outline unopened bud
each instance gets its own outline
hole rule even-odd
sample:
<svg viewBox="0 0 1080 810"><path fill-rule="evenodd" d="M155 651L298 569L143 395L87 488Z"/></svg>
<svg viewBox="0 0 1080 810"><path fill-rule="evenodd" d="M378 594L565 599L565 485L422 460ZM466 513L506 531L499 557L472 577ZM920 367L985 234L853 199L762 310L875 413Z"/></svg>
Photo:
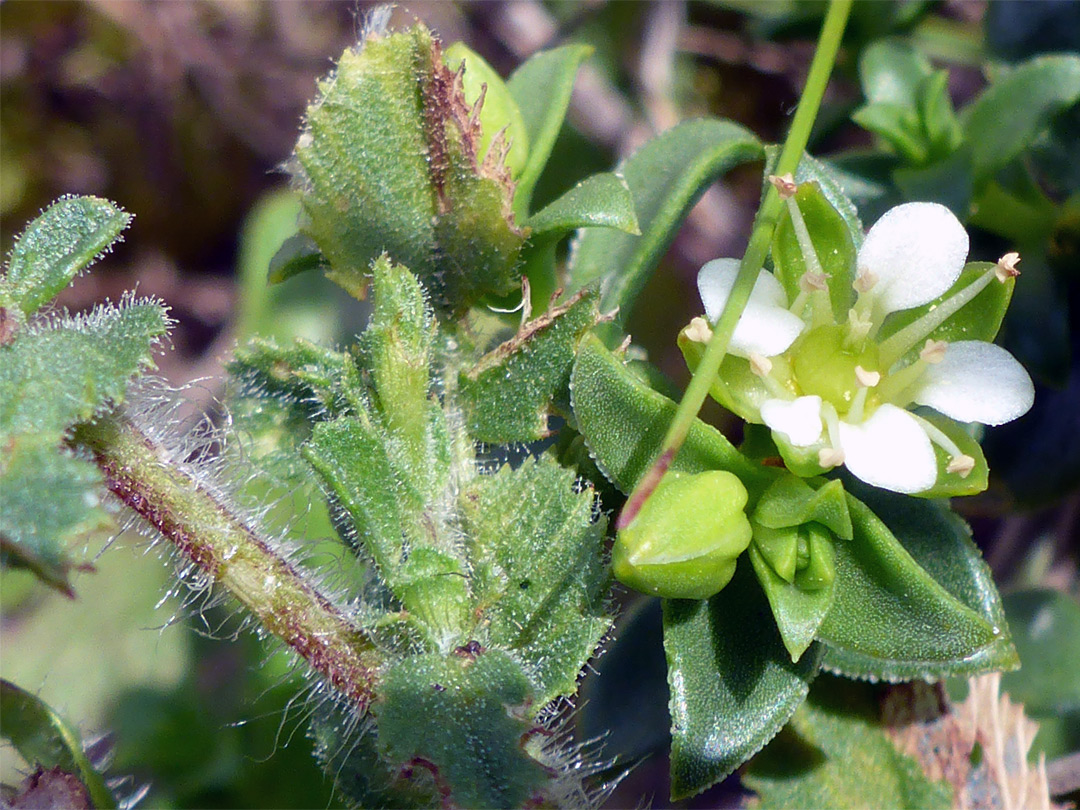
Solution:
<svg viewBox="0 0 1080 810"><path fill-rule="evenodd" d="M736 476L726 471L709 471L697 474L668 472L629 526L618 533L612 552L613 573L620 582L645 594L667 598L706 599L718 593L730 580L734 573L737 559L749 545L752 531L744 510L748 497L746 489Z"/></svg>

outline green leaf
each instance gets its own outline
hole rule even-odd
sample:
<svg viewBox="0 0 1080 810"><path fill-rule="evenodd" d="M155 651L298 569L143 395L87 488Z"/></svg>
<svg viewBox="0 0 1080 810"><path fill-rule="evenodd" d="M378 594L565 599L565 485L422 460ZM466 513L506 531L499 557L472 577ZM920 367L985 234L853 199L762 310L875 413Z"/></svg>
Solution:
<svg viewBox="0 0 1080 810"><path fill-rule="evenodd" d="M537 318L523 324L517 334L482 357L474 367L460 373L459 387L470 433L475 440L492 443L502 443L534 441L549 435L548 416L556 411L569 416L569 391L571 371L577 347L582 337L598 320L597 302L600 297L596 289L582 291Z"/></svg>
<svg viewBox="0 0 1080 810"><path fill-rule="evenodd" d="M640 235L634 208L634 200L625 180L615 173L601 173L585 178L560 197L526 220L524 224L531 229L533 238L541 237L554 238L580 228L599 227L610 228L632 235Z"/></svg>
<svg viewBox="0 0 1080 810"><path fill-rule="evenodd" d="M933 72L930 63L911 46L902 41L894 39L884 39L871 44L860 54L858 67L861 86L867 101L873 104L892 104L912 109L917 106L920 84Z"/></svg>
<svg viewBox="0 0 1080 810"><path fill-rule="evenodd" d="M508 170L492 156L482 160L478 152L482 134L479 121L471 117L459 84L438 56L438 44L421 25L404 32L369 36L360 48L351 48L343 54L332 77L320 82L319 97L307 110L306 127L296 146L294 172L308 220L301 230L311 237L331 265L329 276L359 298L366 291L368 266L383 253L407 267L422 280L436 306L442 313L459 314L485 295L507 295L520 286L516 266L523 239L510 214L512 186Z"/></svg>
<svg viewBox="0 0 1080 810"><path fill-rule="evenodd" d="M798 206L822 270L828 277L827 282L834 315L841 323L854 302L855 246L848 224L829 202L815 181L800 184L793 198ZM799 281L808 269L791 217L787 203L781 212L773 237L771 253L776 275L783 285L789 301L795 301L800 292Z"/></svg>
<svg viewBox="0 0 1080 810"><path fill-rule="evenodd" d="M756 575L766 595L783 642L793 662L797 662L815 640L819 628L832 604L835 588L835 580L831 580L824 587L806 589L781 577L762 553L756 539L749 549L749 556ZM822 538L823 543L828 543L828 539ZM797 534L799 530L787 530Z"/></svg>
<svg viewBox="0 0 1080 810"><path fill-rule="evenodd" d="M433 775L435 785L453 797L453 804L462 807L510 808L525 806L546 784L548 777L542 765L525 752L529 724L523 719L533 698L528 678L520 666L508 654L497 649L476 653L413 655L390 668L383 678L380 703L375 707L380 753L399 772Z"/></svg>
<svg viewBox="0 0 1080 810"><path fill-rule="evenodd" d="M533 190L548 160L567 111L579 65L594 51L590 45L572 44L550 50L538 52L517 68L507 81L507 86L517 103L528 135L529 153L525 167L518 178L514 199L514 212L520 219L528 215Z"/></svg>
<svg viewBox="0 0 1080 810"><path fill-rule="evenodd" d="M965 108L961 117L967 141L971 147L971 159L976 178L985 178L1002 167L1031 145L1036 136L1048 125L1052 117L1080 101L1080 56L1068 54L1036 57L1012 69L1002 78L994 82L971 104Z"/></svg>
<svg viewBox="0 0 1080 810"><path fill-rule="evenodd" d="M126 299L120 307L100 306L87 316L65 317L35 325L22 332L14 342L0 347L0 439L21 434L50 436L56 439L75 422L88 420L106 404L122 402L131 377L152 365L152 350L158 339L165 334L170 322L164 307L155 301Z"/></svg>
<svg viewBox="0 0 1080 810"><path fill-rule="evenodd" d="M852 121L861 127L881 137L907 162L915 164L922 164L928 156L928 150L923 140L918 113L913 110L897 104L878 103L863 106L851 114Z"/></svg>
<svg viewBox="0 0 1080 810"><path fill-rule="evenodd" d="M64 197L52 204L32 222L18 239L10 255L5 281L24 315L29 315L54 298L81 271L102 255L118 238L131 221L131 216L109 201L94 197Z"/></svg>
<svg viewBox="0 0 1080 810"><path fill-rule="evenodd" d="M920 88L919 99L919 109L931 157L946 157L959 147L963 139L963 134L949 94L949 70L937 70L924 80Z"/></svg>
<svg viewBox="0 0 1080 810"><path fill-rule="evenodd" d="M944 780L932 781L913 758L901 753L880 726L878 704L870 687L824 676L816 682L808 700L798 709L788 727L753 761L742 781L759 795L762 810L800 810L807 807L840 808L877 807L916 810L949 810L953 805L952 787Z"/></svg>
<svg viewBox="0 0 1080 810"><path fill-rule="evenodd" d="M762 158L761 146L752 133L729 121L714 119L701 119L682 123L651 140L624 162L617 171L624 178L634 197L634 206L642 233L635 236L607 229L583 231L577 243L569 270L570 289L579 289L600 280L604 291L602 310L620 307L619 322L625 323L648 277L681 226L688 211L714 180L733 166Z"/></svg>
<svg viewBox="0 0 1080 810"><path fill-rule="evenodd" d="M853 530L842 483L836 480L825 482L819 486L820 479L812 486L802 479L793 475L783 475L775 480L762 495L755 509L752 517L755 522L767 528L777 529L798 526L812 521L822 524L843 540L852 540Z"/></svg>
<svg viewBox="0 0 1080 810"><path fill-rule="evenodd" d="M478 477L466 490L462 501L465 526L469 537L469 564L474 601L483 608L486 627L485 644L509 650L528 667L538 707L558 697L574 695L581 671L612 623L604 605L609 576L603 553L606 520L594 521L594 494L589 488L578 491L573 474L547 456L527 460L516 470L504 465L496 474Z"/></svg>
<svg viewBox="0 0 1080 810"><path fill-rule="evenodd" d="M894 681L917 678L930 679L1015 667L1016 659L997 590L964 521L938 502L911 498L847 482L847 489L857 491L864 502L849 494L849 508L855 531L854 541L836 544L836 597L817 637L827 645L824 667L849 676Z"/></svg>
<svg viewBox="0 0 1080 810"><path fill-rule="evenodd" d="M1049 716L1073 713L1080 717L1080 640L1080 605L1067 594L1044 588L1009 593L1004 598L1004 605L1021 664L1021 670L1003 675L1002 690L1008 692L1014 700L1023 703L1029 714Z"/></svg>
<svg viewBox="0 0 1080 810"><path fill-rule="evenodd" d="M4 564L29 569L51 586L70 596L74 595L68 580L69 569L68 546L77 538L110 525L111 519L101 506L99 493L103 491L102 475L92 463L61 451L55 441L33 436L19 436L8 442L0 465L0 547Z"/></svg>
<svg viewBox="0 0 1080 810"><path fill-rule="evenodd" d="M671 794L675 800L692 796L727 776L764 746L779 731L805 697L820 663L821 645L813 645L796 665L792 662L779 637L771 613L748 566L743 562L726 588L708 601L665 600L664 605L664 644L667 657L672 727Z"/></svg>
<svg viewBox="0 0 1080 810"><path fill-rule="evenodd" d="M650 466L658 453L664 435L677 409L676 403L648 387L594 336L588 336L582 341L574 365L571 383L574 416L598 467L621 491L628 493ZM747 460L720 432L700 420L695 420L680 451L671 465L671 470L695 473L710 470L726 470L738 476L751 493L751 502L755 499L754 488L763 489L771 473Z"/></svg>
<svg viewBox="0 0 1080 810"><path fill-rule="evenodd" d="M87 790L95 808L115 808L117 804L103 777L91 764L82 750L82 742L74 728L36 696L5 680L0 680L0 734L11 743L27 763L45 768L57 768L78 776Z"/></svg>
<svg viewBox="0 0 1080 810"><path fill-rule="evenodd" d="M993 342L1000 328L1012 297L1016 279L1009 278L1003 283L993 280L970 301L928 335L928 339L944 341L948 343L963 340L977 340ZM996 266L991 262L970 262L965 266L958 279L950 289L934 300L919 307L890 314L880 330L878 340L882 341L934 310L943 302L970 285ZM910 349L903 359L911 363L917 358L923 346L919 344Z"/></svg>
<svg viewBox="0 0 1080 810"><path fill-rule="evenodd" d="M330 269L317 244L309 237L303 234L296 234L286 239L269 263L268 279L271 284L281 283L300 273L315 269Z"/></svg>

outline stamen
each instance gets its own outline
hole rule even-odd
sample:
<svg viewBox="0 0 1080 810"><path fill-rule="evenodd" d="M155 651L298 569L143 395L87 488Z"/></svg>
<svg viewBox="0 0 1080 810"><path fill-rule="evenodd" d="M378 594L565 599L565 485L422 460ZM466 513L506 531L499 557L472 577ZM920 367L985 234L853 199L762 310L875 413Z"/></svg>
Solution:
<svg viewBox="0 0 1080 810"><path fill-rule="evenodd" d="M1020 262L1020 255L1016 252L1009 252L1002 256L998 261L995 268L995 276L1001 283L1005 283L1009 278L1015 278L1021 274L1016 265Z"/></svg>
<svg viewBox="0 0 1080 810"><path fill-rule="evenodd" d="M830 465L822 464L822 466L836 466L843 463L844 454L840 449L839 430L839 418L834 405L827 401L823 401L821 411L823 420L824 420L829 439L830 447L834 454L833 458L839 459Z"/></svg>
<svg viewBox="0 0 1080 810"><path fill-rule="evenodd" d="M820 466L824 468L830 468L838 466L844 463L845 457L842 450L831 447L820 449L818 455L818 461Z"/></svg>
<svg viewBox="0 0 1080 810"><path fill-rule="evenodd" d="M752 372L760 377L765 377L769 375L773 366L772 362L766 357L752 351L749 356L749 361Z"/></svg>
<svg viewBox="0 0 1080 810"><path fill-rule="evenodd" d="M869 292L877 283L879 277L866 268L859 268L855 279L852 285L856 292L862 294Z"/></svg>
<svg viewBox="0 0 1080 810"><path fill-rule="evenodd" d="M781 200L786 200L793 196L797 191L798 187L791 172L780 176L770 175L767 179L777 190Z"/></svg>
<svg viewBox="0 0 1080 810"><path fill-rule="evenodd" d="M920 359L930 364L937 364L943 361L948 345L945 341L928 339L925 344L919 355Z"/></svg>
<svg viewBox="0 0 1080 810"><path fill-rule="evenodd" d="M950 459L946 467L946 473L959 474L961 478L966 478L973 470L975 466L975 459L967 455L961 454Z"/></svg>
<svg viewBox="0 0 1080 810"><path fill-rule="evenodd" d="M707 321L702 317L694 317L684 330L684 333L689 340L700 343L707 343L711 340L713 332Z"/></svg>
<svg viewBox="0 0 1080 810"><path fill-rule="evenodd" d="M815 291L823 291L828 290L827 281L828 275L823 272L817 273L807 270L798 281L798 285L801 291L809 293Z"/></svg>
<svg viewBox="0 0 1080 810"><path fill-rule="evenodd" d="M972 300L996 277L997 269L996 265L966 287L934 307L921 317L892 335L879 345L879 355L882 367L888 368L911 348L926 337L961 308Z"/></svg>
<svg viewBox="0 0 1080 810"><path fill-rule="evenodd" d="M903 396L904 392L916 383L928 366L927 361L921 359L886 376L877 389L877 394L881 402L888 402L904 408L911 400Z"/></svg>
<svg viewBox="0 0 1080 810"><path fill-rule="evenodd" d="M856 364L855 371L855 375L859 384L865 388L872 388L878 385L881 380L882 375L876 371L869 371Z"/></svg>
<svg viewBox="0 0 1080 810"><path fill-rule="evenodd" d="M966 478L973 470L976 462L974 458L963 453L957 445L942 431L927 419L916 414L910 414L917 420L932 442L940 447L951 457L946 467L946 472L960 475L962 478Z"/></svg>
<svg viewBox="0 0 1080 810"><path fill-rule="evenodd" d="M787 197L786 202L795 234L806 269L799 281L800 290L810 294L815 324L824 324L832 321L831 305L828 294L827 275L823 270L803 217L796 201L793 197Z"/></svg>
<svg viewBox="0 0 1080 810"><path fill-rule="evenodd" d="M770 395L776 398L788 401L794 400L793 393L780 382L771 375L774 365L772 361L766 357L752 351L747 358L752 372L762 380Z"/></svg>

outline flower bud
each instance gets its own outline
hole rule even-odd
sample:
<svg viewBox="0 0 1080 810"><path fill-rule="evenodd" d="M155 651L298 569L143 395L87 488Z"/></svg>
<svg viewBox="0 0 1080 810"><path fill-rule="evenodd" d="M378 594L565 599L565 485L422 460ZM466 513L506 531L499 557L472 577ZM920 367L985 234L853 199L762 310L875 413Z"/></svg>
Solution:
<svg viewBox="0 0 1080 810"><path fill-rule="evenodd" d="M615 576L622 583L645 594L667 598L704 599L715 595L729 582L735 571L737 557L749 546L752 529L743 510L747 502L747 491L739 479L727 471L710 471L697 474L668 472L630 525L619 532L613 550L613 568Z"/></svg>
<svg viewBox="0 0 1080 810"><path fill-rule="evenodd" d="M482 136L476 155L480 161L484 160L495 137L505 129L503 137L509 146L505 162L512 177L516 178L524 168L528 154L528 139L523 118L519 108L502 78L484 59L461 42L455 42L443 51L443 61L452 70L457 70L464 60L465 70L462 80L464 95L467 103L472 106L480 97L483 85L487 85L480 113Z"/></svg>

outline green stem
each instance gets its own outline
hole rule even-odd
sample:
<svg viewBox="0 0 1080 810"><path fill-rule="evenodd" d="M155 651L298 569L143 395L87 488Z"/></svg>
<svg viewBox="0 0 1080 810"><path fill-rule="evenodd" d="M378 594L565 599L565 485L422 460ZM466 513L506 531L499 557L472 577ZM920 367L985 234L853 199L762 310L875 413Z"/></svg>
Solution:
<svg viewBox="0 0 1080 810"><path fill-rule="evenodd" d="M372 700L380 658L361 629L288 559L190 471L171 460L164 449L120 414L77 427L73 441L91 451L110 491L163 535L190 561L224 588L256 617L260 624L304 658L329 684L362 711Z"/></svg>
<svg viewBox="0 0 1080 810"><path fill-rule="evenodd" d="M756 215L752 232L734 285L725 307L713 329L713 335L686 391L665 437L657 459L632 492L616 523L618 529L629 525L673 461L702 405L718 372L738 320L745 308L767 254L783 203L776 189L768 184L764 200ZM805 87L775 169L777 175L794 174L803 155L833 67L853 0L831 0Z"/></svg>

